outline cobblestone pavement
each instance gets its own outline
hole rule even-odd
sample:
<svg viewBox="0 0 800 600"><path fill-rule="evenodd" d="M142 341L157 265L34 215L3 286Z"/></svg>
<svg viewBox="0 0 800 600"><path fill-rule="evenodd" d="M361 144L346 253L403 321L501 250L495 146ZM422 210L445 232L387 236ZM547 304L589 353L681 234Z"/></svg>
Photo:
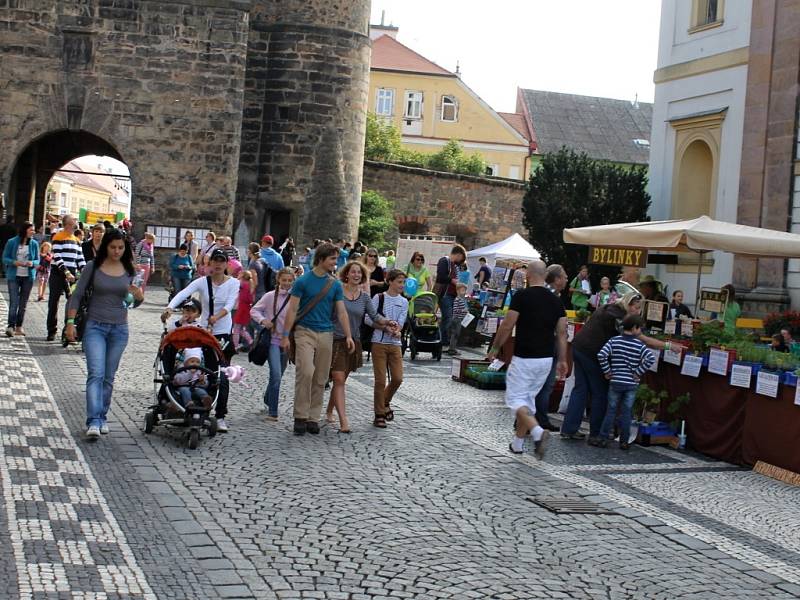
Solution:
<svg viewBox="0 0 800 600"><path fill-rule="evenodd" d="M247 367L246 380L232 387L230 433L202 439L198 449L190 452L180 434L159 430L148 436L141 431L145 408L152 399L152 366L160 331L158 314L166 296L155 290L144 305L131 313L132 335L118 375L110 421L111 434L92 444L83 440L85 363L79 351L43 342L45 303L30 303L26 338L0 339L0 485L6 510L0 511L0 598L321 598L359 600L389 598L607 599L738 598L800 598L800 489L704 457L662 449L602 450L554 438L545 461L507 453L511 421L500 392L482 391L451 381L449 364L422 359L410 365L395 403L396 419L385 431L371 427L371 377L369 363L347 384L353 434L338 434L335 425L324 425L320 436L291 436L291 366L283 386L280 422L270 424L260 414L267 369ZM538 495L584 498L616 511L615 515L556 515L527 501Z"/></svg>

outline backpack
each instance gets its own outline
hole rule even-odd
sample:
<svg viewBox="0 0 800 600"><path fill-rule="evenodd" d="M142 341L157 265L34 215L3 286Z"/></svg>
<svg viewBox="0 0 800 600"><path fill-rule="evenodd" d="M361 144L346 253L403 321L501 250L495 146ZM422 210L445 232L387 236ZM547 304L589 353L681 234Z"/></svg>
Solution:
<svg viewBox="0 0 800 600"><path fill-rule="evenodd" d="M360 337L362 348L365 351L370 352L371 348L371 341L375 328L362 321L360 332ZM384 293L379 293L379 300L377 310L378 315L385 316L383 313L384 307Z"/></svg>

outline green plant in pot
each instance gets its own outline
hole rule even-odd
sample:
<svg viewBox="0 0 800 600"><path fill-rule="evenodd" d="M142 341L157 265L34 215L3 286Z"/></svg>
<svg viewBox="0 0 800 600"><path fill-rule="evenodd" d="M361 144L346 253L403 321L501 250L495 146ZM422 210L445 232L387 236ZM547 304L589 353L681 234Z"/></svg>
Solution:
<svg viewBox="0 0 800 600"><path fill-rule="evenodd" d="M664 390L657 391L642 383L637 389L635 403L634 401L633 415L638 416L640 421L644 423L651 423L657 419L660 406L662 402L668 398L668 393Z"/></svg>
<svg viewBox="0 0 800 600"><path fill-rule="evenodd" d="M676 396L667 406L667 413L670 419L670 423L673 429L677 430L680 423L681 414L684 408L689 404L691 399L689 392Z"/></svg>
<svg viewBox="0 0 800 600"><path fill-rule="evenodd" d="M590 312L586 309L579 309L576 314L574 321L577 323L585 323L590 316Z"/></svg>

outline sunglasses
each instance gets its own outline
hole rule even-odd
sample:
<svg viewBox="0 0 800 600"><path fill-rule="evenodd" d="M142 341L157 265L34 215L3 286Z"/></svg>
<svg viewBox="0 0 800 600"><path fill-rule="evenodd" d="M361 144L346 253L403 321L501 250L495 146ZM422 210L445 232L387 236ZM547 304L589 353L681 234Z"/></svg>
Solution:
<svg viewBox="0 0 800 600"><path fill-rule="evenodd" d="M376 258L379 256L376 254L369 254L366 256Z"/></svg>
<svg viewBox="0 0 800 600"><path fill-rule="evenodd" d="M416 262L424 262L424 259L420 258L417 258L413 260Z"/></svg>

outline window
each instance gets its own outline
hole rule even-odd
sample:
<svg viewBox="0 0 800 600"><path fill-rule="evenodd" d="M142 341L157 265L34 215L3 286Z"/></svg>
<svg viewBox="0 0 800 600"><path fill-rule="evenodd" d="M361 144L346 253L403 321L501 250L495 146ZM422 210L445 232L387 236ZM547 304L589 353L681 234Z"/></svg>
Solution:
<svg viewBox="0 0 800 600"><path fill-rule="evenodd" d="M450 96L443 96L442 99L441 116L441 120L447 122L456 122L458 117L458 106L454 97Z"/></svg>
<svg viewBox="0 0 800 600"><path fill-rule="evenodd" d="M723 12L724 0L693 0L692 7L692 16L691 14L692 26L688 32L704 30L710 27L721 25L723 21Z"/></svg>
<svg viewBox="0 0 800 600"><path fill-rule="evenodd" d="M404 117L408 118L417 119L422 118L422 108L423 96L422 92L410 91L406 91L405 96L405 108Z"/></svg>
<svg viewBox="0 0 800 600"><path fill-rule="evenodd" d="M488 176L499 176L499 165L495 164L492 164L487 166L485 173Z"/></svg>
<svg viewBox="0 0 800 600"><path fill-rule="evenodd" d="M520 179L520 167L516 166L510 166L509 168L509 172L508 177L512 179Z"/></svg>
<svg viewBox="0 0 800 600"><path fill-rule="evenodd" d="M176 248L178 239L178 228L174 227L165 227L152 225L148 225L146 231L153 234L156 238L155 245L156 247L169 248Z"/></svg>
<svg viewBox="0 0 800 600"><path fill-rule="evenodd" d="M379 88L377 91L376 112L377 115L386 116L391 116L394 111L394 89Z"/></svg>
<svg viewBox="0 0 800 600"><path fill-rule="evenodd" d="M184 243L185 235L187 231L191 231L194 237L194 241L198 243L198 247L202 245L205 240L205 236L209 233L209 229L203 228L181 228L180 234L180 238L178 244Z"/></svg>
<svg viewBox="0 0 800 600"><path fill-rule="evenodd" d="M60 206L66 208L67 206L67 195L65 192L61 192L60 195Z"/></svg>

